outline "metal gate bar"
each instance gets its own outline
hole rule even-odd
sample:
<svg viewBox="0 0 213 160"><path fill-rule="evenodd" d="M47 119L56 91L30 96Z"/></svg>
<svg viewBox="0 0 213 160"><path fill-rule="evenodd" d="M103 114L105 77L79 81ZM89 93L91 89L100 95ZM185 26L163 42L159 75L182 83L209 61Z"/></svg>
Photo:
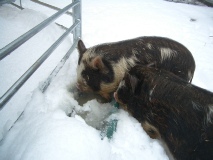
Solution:
<svg viewBox="0 0 213 160"><path fill-rule="evenodd" d="M55 6L42 2L38 0L30 0L33 2L44 6L52 9L58 11L62 9ZM64 13L69 15L72 16L72 13L68 11L69 12Z"/></svg>
<svg viewBox="0 0 213 160"><path fill-rule="evenodd" d="M54 44L36 61L20 78L16 81L0 99L0 110L6 103L19 89L28 79L38 68L49 56L58 46L70 32L74 30L75 28L80 22L77 22L71 26Z"/></svg>
<svg viewBox="0 0 213 160"><path fill-rule="evenodd" d="M1 60L8 55L17 48L25 42L36 34L52 22L67 11L68 10L73 7L80 4L80 1L78 0L79 1L75 1L69 5L59 11L53 15L36 26L18 38L6 46L1 49L0 52L0 60Z"/></svg>
<svg viewBox="0 0 213 160"><path fill-rule="evenodd" d="M73 7L73 20L74 24L53 44L51 46L30 68L14 83L0 99L0 111L10 99L21 87L38 68L50 55L64 39L71 32L73 32L73 44L69 50L49 76L41 88L42 92L44 92L50 83L53 77L57 74L64 64L77 45L77 42L80 37L81 39L81 1L79 0L73 0L73 3L72 3L61 10L35 27L18 38L0 50L0 60L6 57L10 53L29 39L49 24L55 19L64 13L68 10Z"/></svg>

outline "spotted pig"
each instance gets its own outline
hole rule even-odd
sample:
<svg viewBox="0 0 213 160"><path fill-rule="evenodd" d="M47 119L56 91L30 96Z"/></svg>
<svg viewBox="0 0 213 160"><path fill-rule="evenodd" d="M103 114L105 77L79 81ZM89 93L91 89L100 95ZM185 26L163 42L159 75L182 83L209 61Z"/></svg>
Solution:
<svg viewBox="0 0 213 160"><path fill-rule="evenodd" d="M125 76L123 80L121 81L117 90L114 94L116 100L125 106L126 110L141 123L144 129L151 138L160 138L165 142L175 159L180 160L213 160L213 93L193 85L170 72L160 69L138 65L130 70Z"/></svg>
<svg viewBox="0 0 213 160"><path fill-rule="evenodd" d="M185 80L189 82L192 80L195 68L195 62L192 55L188 49L181 44L173 40L167 38L159 37L140 37L138 38L132 39L118 42L101 44L90 48L86 48L82 40L79 40L78 45L79 57L77 71L77 85L78 89L82 92L94 92L109 100L112 96L113 92L117 89L119 83L122 79L124 75L129 69L137 64L144 64L155 63L155 66L160 69L164 69L173 73Z"/></svg>

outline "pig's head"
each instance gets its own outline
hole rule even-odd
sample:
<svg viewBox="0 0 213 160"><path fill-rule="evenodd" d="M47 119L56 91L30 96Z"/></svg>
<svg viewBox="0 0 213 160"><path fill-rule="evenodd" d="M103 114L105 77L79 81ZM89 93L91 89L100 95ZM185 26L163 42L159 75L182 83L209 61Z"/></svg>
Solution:
<svg viewBox="0 0 213 160"><path fill-rule="evenodd" d="M114 92L117 86L115 86L114 73L113 67L111 63L104 58L102 54L97 53L96 47L92 47L87 49L84 44L81 40L79 40L78 45L79 57L77 71L77 88L82 92L94 92L99 94L103 97L109 100L110 98L110 94Z"/></svg>

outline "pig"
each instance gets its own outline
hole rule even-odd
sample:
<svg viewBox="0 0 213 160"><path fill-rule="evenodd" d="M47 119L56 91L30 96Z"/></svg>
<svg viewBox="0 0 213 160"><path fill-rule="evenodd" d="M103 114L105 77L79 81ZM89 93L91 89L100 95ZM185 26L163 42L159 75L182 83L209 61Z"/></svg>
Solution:
<svg viewBox="0 0 213 160"><path fill-rule="evenodd" d="M161 37L140 37L133 39L127 40L111 43L107 43L98 45L88 48L86 48L82 40L78 40L78 47L79 57L77 69L77 85L76 85L80 92L87 93L91 92L96 93L100 95L106 99L110 101L113 96L113 92L117 89L118 85L126 72L137 64L141 64L145 65L150 63L154 63L160 69L164 69L173 73L185 80L191 82L194 73L195 67L195 62L193 57L189 50L181 44L173 40L167 38Z"/></svg>
<svg viewBox="0 0 213 160"><path fill-rule="evenodd" d="M136 65L127 73L125 75L114 95L116 101L123 105L126 110L139 121L146 132L151 138L156 138L160 139L164 142L175 159L180 160L213 160L213 93L194 85L172 73L165 70L143 65Z"/></svg>

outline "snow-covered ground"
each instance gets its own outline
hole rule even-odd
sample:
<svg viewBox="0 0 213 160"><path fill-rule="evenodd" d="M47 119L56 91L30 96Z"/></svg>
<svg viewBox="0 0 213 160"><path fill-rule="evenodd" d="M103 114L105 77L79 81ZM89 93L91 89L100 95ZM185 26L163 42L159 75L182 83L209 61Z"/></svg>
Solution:
<svg viewBox="0 0 213 160"><path fill-rule="evenodd" d="M82 106L79 106L71 91L76 82L76 70L78 55L77 50L75 50L62 69L44 94L40 92L39 86L47 77L69 48L72 42L71 37L68 37L64 42L48 59L12 99L0 113L0 160L52 160L61 159L66 160L70 159L77 160L97 159L112 160L142 159L146 160L169 159L164 149L159 141L150 139L143 130L139 122L122 109L117 110L109 103L105 104L101 104L94 100L88 102ZM177 41L185 45L192 53L196 62L196 69L193 81L192 83L206 89L213 91L213 69L212 65L213 55L212 51L213 45L213 8L169 2L162 0L121 0L82 0L82 37L87 47L101 43L122 40L142 36L159 36L168 37ZM2 95L28 67L32 65L41 55L64 31L59 27L54 24L52 24L23 45L10 55L0 62L0 95ZM51 9L44 8L28 0L22 0L22 4L25 9L21 11L9 5L0 6L0 49L4 46L49 16L54 13ZM114 119L118 120L116 131L111 139L101 137L103 124ZM71 2L67 0L59 1L43 0L44 1L62 8ZM71 25L67 22L72 22L71 18L66 17L59 20L64 26ZM24 113L9 131L11 125L17 117L24 109Z"/></svg>

